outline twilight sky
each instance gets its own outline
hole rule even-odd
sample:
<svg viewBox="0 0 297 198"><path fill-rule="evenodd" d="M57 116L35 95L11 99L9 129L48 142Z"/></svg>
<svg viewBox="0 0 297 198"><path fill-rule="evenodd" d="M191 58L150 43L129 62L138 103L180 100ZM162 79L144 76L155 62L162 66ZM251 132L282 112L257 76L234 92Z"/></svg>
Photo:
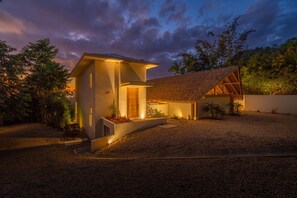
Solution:
<svg viewBox="0 0 297 198"><path fill-rule="evenodd" d="M273 45L283 42L289 38L297 37L297 0L204 0L108 0L104 1L96 0L4 0L0 1L0 40L5 40L9 44L19 49L28 43L44 38L50 38L51 42L59 49L57 61L64 64L70 71L84 52L97 53L115 53L135 58L160 63L159 67L148 71L148 78L153 78L171 75L167 70L171 66L172 60L178 52L184 51L193 48L195 40L206 38L207 31L220 32L224 26L236 16L241 15L240 22L242 28L256 29L247 42L249 47Z"/></svg>

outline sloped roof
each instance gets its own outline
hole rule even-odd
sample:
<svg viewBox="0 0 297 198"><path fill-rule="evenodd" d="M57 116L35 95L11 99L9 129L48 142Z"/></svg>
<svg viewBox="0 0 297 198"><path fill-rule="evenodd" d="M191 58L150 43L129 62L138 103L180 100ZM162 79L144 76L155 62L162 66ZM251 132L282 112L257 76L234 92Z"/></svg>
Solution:
<svg viewBox="0 0 297 198"><path fill-rule="evenodd" d="M73 69L70 75L70 77L74 77L80 74L85 68L87 66L93 61L96 60L104 60L109 61L126 62L137 63L139 64L146 65L147 70L148 69L158 66L158 64L156 63L146 61L132 58L121 55L115 54L104 54L88 53L84 53L76 65Z"/></svg>
<svg viewBox="0 0 297 198"><path fill-rule="evenodd" d="M177 102L193 102L198 101L201 97L205 95L219 83L223 83L224 79L231 75L234 71L238 70L238 67L226 67L222 68L198 72L194 72L182 75L168 77L150 80L146 82L154 83L154 87L147 88L147 101L165 101L170 102L168 101ZM229 85L224 85L229 87L232 83L230 80ZM227 87L231 93L232 89ZM242 91L240 90L235 95ZM236 81L241 79L237 79L233 81Z"/></svg>

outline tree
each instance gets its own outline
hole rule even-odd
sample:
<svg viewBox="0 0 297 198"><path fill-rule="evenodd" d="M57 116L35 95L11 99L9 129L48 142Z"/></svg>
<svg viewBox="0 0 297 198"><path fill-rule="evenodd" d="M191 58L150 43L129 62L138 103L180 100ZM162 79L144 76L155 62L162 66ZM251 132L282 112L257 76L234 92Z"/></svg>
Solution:
<svg viewBox="0 0 297 198"><path fill-rule="evenodd" d="M258 48L251 50L245 52L244 60L242 60L241 69L242 79L244 91L248 93L259 94L297 94L297 38L292 38L287 41L283 44L278 47L277 46L273 47Z"/></svg>
<svg viewBox="0 0 297 198"><path fill-rule="evenodd" d="M176 61L174 61L172 66L169 70L170 72L174 72L176 74L183 74L187 71L185 70L186 68L185 67L181 67L181 65Z"/></svg>
<svg viewBox="0 0 297 198"><path fill-rule="evenodd" d="M23 91L25 88L23 84L23 76L24 72L23 65L18 55L14 53L16 49L11 47L5 42L0 40L0 100L0 119L4 117L5 120L11 121L16 120L20 120L27 116L28 111L27 110L27 103L30 99L29 95L24 93Z"/></svg>
<svg viewBox="0 0 297 198"><path fill-rule="evenodd" d="M47 117L51 117L50 113L55 113L48 110L54 108L48 108L48 107L52 101L57 102L56 100L50 100L49 97L55 95L62 100L64 100L68 93L66 90L69 74L68 70L64 66L57 63L53 60L58 52L58 50L55 46L51 45L49 39L38 40L36 43L30 43L22 49L22 57L27 66L27 70L26 85L32 98L32 101L30 105L32 110L31 115L32 121L41 121L45 122L48 120Z"/></svg>
<svg viewBox="0 0 297 198"><path fill-rule="evenodd" d="M238 24L239 17L235 17L230 24L228 24L223 32L217 36L212 32L208 32L208 40L197 40L195 46L195 54L184 52L177 55L182 60L179 66L181 68L185 68L185 72L195 72L214 68L232 66L237 64L241 57L246 47L246 42L248 37L250 33L254 32L254 30L249 30L240 32L238 29L239 23ZM173 67L176 67L176 62L174 62L172 67L168 71L174 71Z"/></svg>

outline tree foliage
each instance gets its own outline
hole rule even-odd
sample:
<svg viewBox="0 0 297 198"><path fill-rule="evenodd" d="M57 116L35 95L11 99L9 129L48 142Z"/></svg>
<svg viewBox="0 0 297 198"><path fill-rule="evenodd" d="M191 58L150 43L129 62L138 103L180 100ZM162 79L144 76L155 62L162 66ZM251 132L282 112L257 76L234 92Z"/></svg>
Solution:
<svg viewBox="0 0 297 198"><path fill-rule="evenodd" d="M72 107L66 101L69 94L66 89L69 75L68 70L62 65L54 61L54 59L58 52L57 48L51 44L49 39L43 39L34 43L30 43L23 48L19 53L15 53L15 49L9 46L3 41L0 42L0 59L1 81L0 79L1 87L0 108L1 112L4 112L4 117L10 117L15 120L19 117L20 119L24 121L27 115L29 121L38 121L45 122L52 125L58 126L62 124L66 124L69 120Z"/></svg>
<svg viewBox="0 0 297 198"><path fill-rule="evenodd" d="M217 35L209 31L207 40L197 40L193 52L182 52L178 54L178 60L173 61L173 66L168 70L177 74L184 74L188 72L194 72L222 67L235 66L240 66L241 70L242 80L244 92L250 94L297 94L297 38L290 39L281 45L272 47L258 47L254 49L247 49L246 43L249 36L254 30L239 31L238 17L225 27L221 34Z"/></svg>
<svg viewBox="0 0 297 198"><path fill-rule="evenodd" d="M242 65L241 71L242 75L243 87L246 93L259 94L297 94L297 38L292 38L287 41L283 44L278 47L274 47L258 48L251 50L246 51L243 60L241 61Z"/></svg>
<svg viewBox="0 0 297 198"><path fill-rule="evenodd" d="M172 67L168 70L174 72L177 74L181 74L189 72L194 72L222 67L232 66L238 63L243 53L246 48L246 42L248 37L250 33L254 32L254 30L240 31L238 30L239 22L238 24L239 17L235 17L231 23L226 26L225 30L220 34L216 36L213 32L208 32L208 39L204 40L198 39L195 45L195 53L187 52L178 53L179 61L174 61Z"/></svg>
<svg viewBox="0 0 297 198"><path fill-rule="evenodd" d="M19 55L15 54L16 49L10 46L5 42L0 40L0 100L0 116L5 118L7 120L20 120L24 117L28 115L28 107L27 102L31 100L28 94L24 93L24 89L25 91L23 76L24 72L23 65L20 59Z"/></svg>

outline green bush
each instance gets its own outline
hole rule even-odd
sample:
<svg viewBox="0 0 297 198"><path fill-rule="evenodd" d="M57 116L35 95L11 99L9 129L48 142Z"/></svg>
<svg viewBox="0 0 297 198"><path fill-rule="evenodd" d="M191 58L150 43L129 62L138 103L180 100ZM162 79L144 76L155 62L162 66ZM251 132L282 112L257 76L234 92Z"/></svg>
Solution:
<svg viewBox="0 0 297 198"><path fill-rule="evenodd" d="M67 97L53 95L48 98L46 102L46 123L49 125L58 127L62 127L70 123L70 122L74 117L74 108L70 101L66 98Z"/></svg>
<svg viewBox="0 0 297 198"><path fill-rule="evenodd" d="M148 117L164 117L165 116L164 113L163 114L161 110L153 109L151 106L147 105L147 110L146 108L147 113L146 111Z"/></svg>
<svg viewBox="0 0 297 198"><path fill-rule="evenodd" d="M240 114L240 109L242 106L243 105L237 102L233 103L229 103L227 106L229 107L229 113L230 115L234 115L239 116Z"/></svg>
<svg viewBox="0 0 297 198"><path fill-rule="evenodd" d="M204 112L209 114L209 115L212 119L216 119L220 118L222 119L225 113L225 110L222 108L217 104L215 104L211 102L212 103L206 103L206 106L203 107L203 110Z"/></svg>

